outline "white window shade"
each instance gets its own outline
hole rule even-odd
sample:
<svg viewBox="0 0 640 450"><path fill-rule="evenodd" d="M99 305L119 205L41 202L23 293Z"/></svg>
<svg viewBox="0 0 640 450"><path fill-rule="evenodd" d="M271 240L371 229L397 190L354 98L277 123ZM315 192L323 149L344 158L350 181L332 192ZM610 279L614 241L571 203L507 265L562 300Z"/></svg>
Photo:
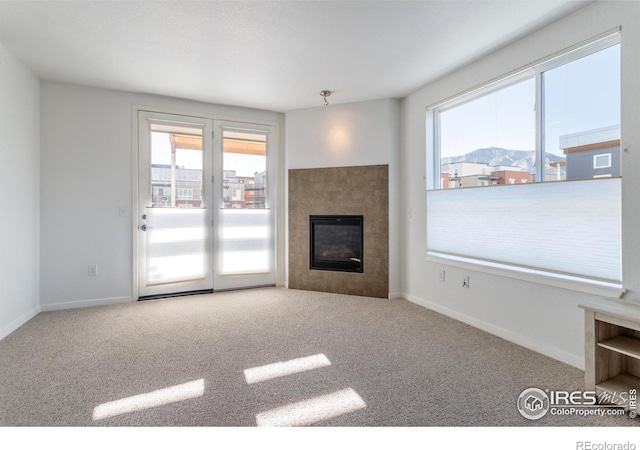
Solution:
<svg viewBox="0 0 640 450"><path fill-rule="evenodd" d="M427 250L430 255L461 257L479 262L496 263L522 268L617 284L621 284L621 178L538 184L529 184L480 188L431 190L427 192Z"/></svg>
<svg viewBox="0 0 640 450"><path fill-rule="evenodd" d="M198 208L189 209L177 208L158 208L148 207L146 211L146 257L147 285L153 285L202 279L205 277L206 265L206 255L205 210Z"/></svg>
<svg viewBox="0 0 640 450"><path fill-rule="evenodd" d="M220 239L219 270L222 275L249 274L267 273L271 271L273 256L271 252L270 210L264 209L230 209L220 209Z"/></svg>

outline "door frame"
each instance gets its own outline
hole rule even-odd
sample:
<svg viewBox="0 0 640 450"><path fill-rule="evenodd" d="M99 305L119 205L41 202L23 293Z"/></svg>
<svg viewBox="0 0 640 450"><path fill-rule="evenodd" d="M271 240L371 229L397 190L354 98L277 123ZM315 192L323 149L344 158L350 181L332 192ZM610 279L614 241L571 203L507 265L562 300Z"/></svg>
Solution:
<svg viewBox="0 0 640 450"><path fill-rule="evenodd" d="M252 124L270 126L274 127L274 139L275 147L271 155L275 169L274 218L274 239L276 286L286 286L287 249L286 238L286 179L283 136L281 130L284 125L284 116L282 121L265 120L252 117L233 116L225 114L205 113L198 111L134 104L131 109L131 196L130 221L132 258L131 275L131 301L138 301L139 260L138 243L138 222L137 213L139 209L138 187L139 179L139 143L138 122L139 112L144 111L154 113L203 118L218 121L242 123L248 125Z"/></svg>
<svg viewBox="0 0 640 450"><path fill-rule="evenodd" d="M137 193L139 199L136 219L138 256L138 298L150 298L177 295L188 292L211 292L213 287L213 272L205 270L203 278L192 279L155 284L150 284L145 273L147 261L146 255L149 250L146 240L148 233L153 232L144 230L144 226L148 225L148 219L143 219L145 214L167 212L164 208L149 208L151 201L151 172L150 168L152 161L151 154L146 152L151 149L151 124L166 124L179 127L183 126L202 130L202 184L203 198L205 207L201 210L204 215L204 268L212 266L213 229L211 225L213 220L213 192L211 179L213 164L213 125L210 119L191 116L179 115L145 111L139 111L138 116L138 137L139 141L138 157L139 165ZM191 214L197 210L183 210L179 212ZM172 201L177 195L177 189L172 195Z"/></svg>
<svg viewBox="0 0 640 450"><path fill-rule="evenodd" d="M223 162L224 144L224 131L254 132L258 134L264 134L266 138L267 158L267 174L277 173L277 161L272 158L272 148L276 146L275 141L277 137L275 127L271 125L259 124L254 122L221 120L213 120L214 140L213 144L214 152L214 178L213 191L214 203L213 220L219 224L222 222L221 218L226 209L222 207L222 187L224 166ZM272 285L277 284L277 244L276 240L277 232L275 209L277 188L276 191L267 187L267 208L272 234L269 238L270 246L275 253L272 258L273 269L267 273L220 274L219 269L222 265L219 236L214 236L213 252L214 264L214 291L220 291Z"/></svg>

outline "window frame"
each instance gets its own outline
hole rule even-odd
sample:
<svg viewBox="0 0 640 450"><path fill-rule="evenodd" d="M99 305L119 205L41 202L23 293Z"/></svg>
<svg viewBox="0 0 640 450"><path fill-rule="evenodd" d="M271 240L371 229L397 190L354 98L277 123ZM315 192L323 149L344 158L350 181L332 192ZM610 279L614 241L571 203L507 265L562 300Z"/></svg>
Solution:
<svg viewBox="0 0 640 450"><path fill-rule="evenodd" d="M177 200L194 200L193 195L193 188L180 187L176 189L178 189Z"/></svg>
<svg viewBox="0 0 640 450"><path fill-rule="evenodd" d="M430 106L426 110L427 150L427 167L426 186L427 190L441 189L441 160L440 113L447 111L518 83L527 79L535 79L535 166L534 183L545 182L544 165L538 163L544 160L545 153L544 146L544 99L543 74L548 71L611 47L621 43L620 27L600 35L554 54L483 84L475 87Z"/></svg>
<svg viewBox="0 0 640 450"><path fill-rule="evenodd" d="M599 154L593 155L593 169L602 169L611 168L612 166L612 154L610 153L602 153L604 154ZM607 163L604 165L599 165L595 162L601 157L607 157Z"/></svg>
<svg viewBox="0 0 640 450"><path fill-rule="evenodd" d="M439 115L435 112L452 108L532 76L536 78L536 171L534 183L543 183L539 172L544 172L544 166L537 163L543 160L543 106L542 73L616 45L621 45L621 28L617 27L606 32L555 53L471 88L426 107L425 133L426 147L426 168L425 177L426 191L441 191L441 169L439 125ZM435 264L443 264L464 269L562 288L585 293L610 297L620 297L625 291L622 281L613 283L594 281L579 275L562 275L543 269L524 269L511 264L460 256L450 255L425 248L425 259ZM518 189L519 183L508 188L500 186L505 189ZM620 264L621 274L623 270L621 259ZM598 178L612 178L606 175ZM620 149L624 148L621 141Z"/></svg>

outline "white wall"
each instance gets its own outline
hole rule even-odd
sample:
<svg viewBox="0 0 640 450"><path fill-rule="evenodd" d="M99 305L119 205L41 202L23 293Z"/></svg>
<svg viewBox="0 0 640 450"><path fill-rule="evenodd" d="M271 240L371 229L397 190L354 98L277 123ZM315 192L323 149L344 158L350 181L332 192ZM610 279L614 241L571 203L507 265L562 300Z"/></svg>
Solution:
<svg viewBox="0 0 640 450"><path fill-rule="evenodd" d="M383 99L355 103L331 105L290 111L286 113L285 147L286 151L286 169L293 169L377 165L389 164L389 257L389 288L391 297L400 292L400 247L399 228L400 204L399 200L400 138L400 101L395 99Z"/></svg>
<svg viewBox="0 0 640 450"><path fill-rule="evenodd" d="M0 202L0 340L39 312L39 279L40 171L40 81L33 73L0 44L0 191L2 195Z"/></svg>
<svg viewBox="0 0 640 450"><path fill-rule="evenodd" d="M205 104L177 99L49 82L42 82L42 143L41 160L42 164L41 255L40 299L43 310L131 301L134 297L132 277L132 113L134 105L196 115L201 114L228 119L272 121L282 123L283 114L226 106ZM98 276L89 277L86 270L89 264L98 264ZM119 207L124 207L127 217L119 217Z"/></svg>
<svg viewBox="0 0 640 450"><path fill-rule="evenodd" d="M355 103L330 105L290 111L286 113L286 132L285 145L287 149L287 169L313 168L389 164L394 154L398 152L399 126L399 100L385 99Z"/></svg>
<svg viewBox="0 0 640 450"><path fill-rule="evenodd" d="M503 49L425 87L404 99L402 103L403 124L402 139L401 196L404 208L413 208L413 219L402 219L403 253L403 290L407 298L578 367L582 367L584 355L583 312L578 305L594 296L573 291L430 262L425 257L426 210L425 205L426 147L425 107L438 102L616 27L622 26L622 140L624 151L622 156L623 178L623 281L627 292L625 299L640 300L640 217L640 185L637 175L640 171L640 106L638 99L640 88L640 2L596 2ZM463 289L458 281L465 273L471 276L471 289ZM438 282L438 269L446 267L447 282Z"/></svg>

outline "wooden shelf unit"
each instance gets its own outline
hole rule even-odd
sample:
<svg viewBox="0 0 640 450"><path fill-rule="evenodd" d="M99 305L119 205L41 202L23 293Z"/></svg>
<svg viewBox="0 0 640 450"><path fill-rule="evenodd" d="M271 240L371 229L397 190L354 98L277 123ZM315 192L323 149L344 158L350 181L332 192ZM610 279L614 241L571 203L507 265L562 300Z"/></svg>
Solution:
<svg viewBox="0 0 640 450"><path fill-rule="evenodd" d="M615 299L599 299L579 306L585 310L585 391L596 391L598 395L606 393L612 397L614 403L628 408L629 391L635 389L636 394L640 394L640 305ZM622 392L626 393L621 397Z"/></svg>

